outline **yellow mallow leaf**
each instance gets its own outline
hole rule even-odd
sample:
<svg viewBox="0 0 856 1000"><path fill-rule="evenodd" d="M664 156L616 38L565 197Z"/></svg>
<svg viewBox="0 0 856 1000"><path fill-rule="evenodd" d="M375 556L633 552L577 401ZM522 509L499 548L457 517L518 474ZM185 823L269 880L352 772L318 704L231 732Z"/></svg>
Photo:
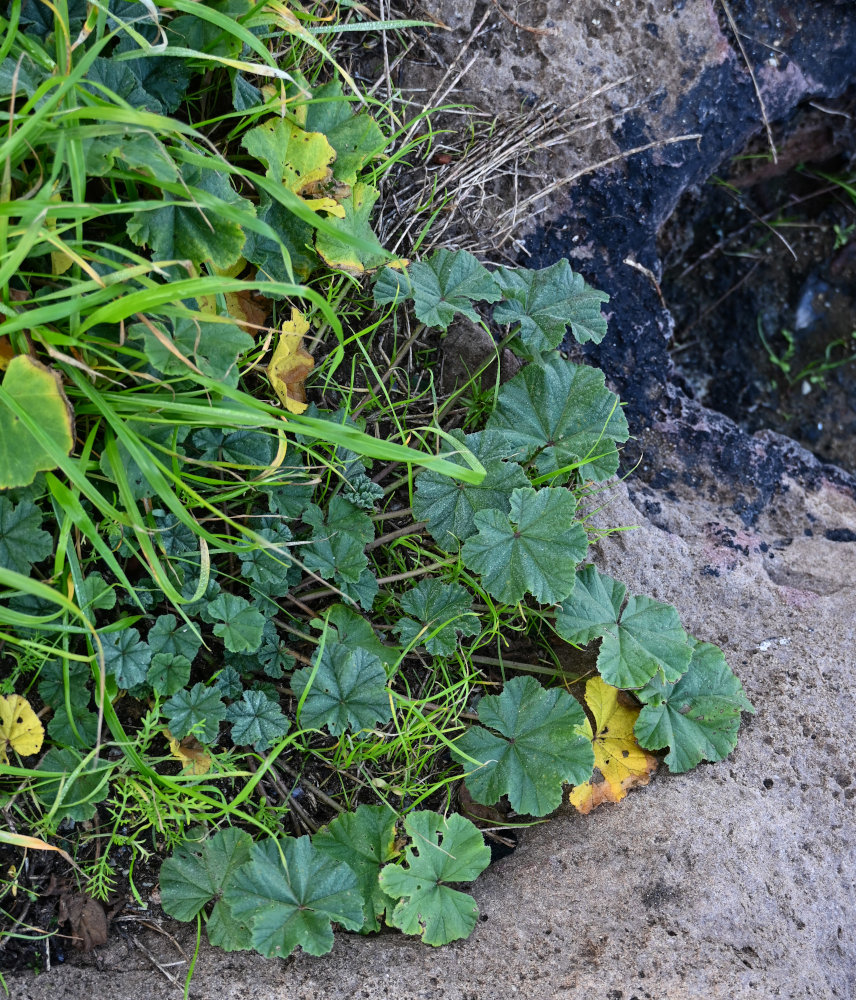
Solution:
<svg viewBox="0 0 856 1000"><path fill-rule="evenodd" d="M283 324L278 344L267 370L268 377L277 395L285 408L291 413L302 414L307 407L304 383L314 366L314 357L303 348L303 338L310 326L299 310L292 308L292 318Z"/></svg>
<svg viewBox="0 0 856 1000"><path fill-rule="evenodd" d="M44 727L27 700L18 694L8 696L0 696L0 764L8 765L8 750L11 749L23 757L38 753L42 746L44 738Z"/></svg>
<svg viewBox="0 0 856 1000"><path fill-rule="evenodd" d="M189 735L180 740L175 739L169 730L165 728L163 732L168 742L171 754L182 763L182 773L187 775L202 776L210 770L212 763L211 757L204 746L193 736Z"/></svg>
<svg viewBox="0 0 856 1000"><path fill-rule="evenodd" d="M581 814L588 814L592 809L605 802L618 803L632 787L647 784L657 767L657 759L638 745L632 730L641 709L627 707L619 701L619 691L605 683L599 676L588 681L586 685L586 701L595 719L596 732L592 733L589 723L588 734L592 740L595 757L595 767L604 778L600 783L587 782L574 788L568 798Z"/></svg>

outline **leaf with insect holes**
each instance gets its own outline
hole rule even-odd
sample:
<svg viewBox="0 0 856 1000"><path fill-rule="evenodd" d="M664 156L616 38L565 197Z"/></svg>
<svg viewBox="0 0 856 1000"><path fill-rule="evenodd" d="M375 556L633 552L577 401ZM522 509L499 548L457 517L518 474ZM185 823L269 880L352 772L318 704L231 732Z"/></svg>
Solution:
<svg viewBox="0 0 856 1000"><path fill-rule="evenodd" d="M563 603L556 616L556 628L559 636L576 645L584 646L598 637L602 639L597 661L597 669L607 683L617 688L634 689L644 687L659 671L666 681L674 682L687 670L692 656L692 647L675 608L644 596L631 596L622 610L626 588L616 580L599 572L593 565L586 565L577 572L577 582L573 592Z"/></svg>
<svg viewBox="0 0 856 1000"><path fill-rule="evenodd" d="M44 727L26 698L15 694L7 696L0 696L0 764L9 765L8 750L10 749L22 756L31 756L41 749L44 737Z"/></svg>
<svg viewBox="0 0 856 1000"><path fill-rule="evenodd" d="M40 779L34 786L34 793L37 799L51 810L56 806L55 821L69 820L80 822L92 819L96 814L97 804L104 800L109 792L109 776L113 768L101 759L88 759L74 779L69 780L71 775L81 764L84 758L79 751L67 748L60 749L52 748L44 756L38 766L37 771L60 773L61 777Z"/></svg>
<svg viewBox="0 0 856 1000"><path fill-rule="evenodd" d="M161 653L184 656L192 663L202 644L202 640L189 624L185 622L179 623L175 615L165 614L157 617L147 636L147 641L154 655Z"/></svg>
<svg viewBox="0 0 856 1000"><path fill-rule="evenodd" d="M223 592L209 604L207 610L210 617L218 622L213 628L214 634L222 639L226 650L237 653L252 653L258 650L261 644L265 620L264 616L245 599L239 596Z"/></svg>
<svg viewBox="0 0 856 1000"><path fill-rule="evenodd" d="M141 639L138 630L134 628L125 628L120 631L109 633L99 633L103 649L105 666L108 673L114 676L119 687L125 689L129 689L145 682L152 655L151 647Z"/></svg>
<svg viewBox="0 0 856 1000"><path fill-rule="evenodd" d="M359 891L362 897L365 916L361 934L380 930L382 918L394 908L395 901L379 887L380 868L395 857L396 813L386 806L360 805L355 812L341 814L312 837L313 846L323 855L346 863L356 876Z"/></svg>
<svg viewBox="0 0 856 1000"><path fill-rule="evenodd" d="M234 919L243 920L250 924L252 946L264 956L285 958L299 945L304 953L317 956L328 953L333 947L332 921L349 930L360 930L364 921L362 901L356 874L345 864L315 849L307 836L296 839L289 837L264 839L250 847L250 860L241 866L231 884L226 887L223 897Z"/></svg>
<svg viewBox="0 0 856 1000"><path fill-rule="evenodd" d="M503 461L495 453L495 442L484 432L465 435L453 430L452 436L467 447L484 466L486 474L480 483L473 485L430 471L423 471L417 477L413 500L413 515L415 520L424 520L436 542L446 551L457 551L460 543L476 533L474 515L480 510L495 510L505 513L509 511L511 495L515 489L528 487L529 481L523 469L515 463ZM449 455L448 460L454 464L468 467L460 455Z"/></svg>
<svg viewBox="0 0 856 1000"><path fill-rule="evenodd" d="M390 923L407 934L420 936L426 944L438 946L467 937L473 929L478 917L478 908L472 896L452 888L450 884L474 881L490 862L490 851L477 827L459 813L446 817L428 810L409 813L403 823L412 843L406 848L404 865L388 864L380 871L379 884L384 892L399 900L389 919Z"/></svg>
<svg viewBox="0 0 856 1000"><path fill-rule="evenodd" d="M487 269L471 254L465 251L454 252L440 248L426 261L412 263L409 269L409 276L413 291L414 309L417 318L426 325L446 330L457 312L461 313L474 322L479 322L479 317L473 306L474 301L497 302L502 296L502 292Z"/></svg>
<svg viewBox="0 0 856 1000"><path fill-rule="evenodd" d="M41 512L30 500L23 500L14 506L7 497L0 496L0 567L12 570L25 575L29 575L32 565L41 561L53 552L53 540L51 535L41 529L43 517Z"/></svg>
<svg viewBox="0 0 856 1000"><path fill-rule="evenodd" d="M171 916L180 921L191 921L211 900L219 900L226 886L233 883L237 869L249 860L252 841L250 834L228 825L201 842L194 840L201 831L191 830L187 839L162 864L159 876L162 908Z"/></svg>
<svg viewBox="0 0 856 1000"><path fill-rule="evenodd" d="M201 320L182 316L172 319L171 326L151 320L149 324L134 324L127 330L131 339L142 339L144 352L151 366L165 376L192 376L194 366L205 376L231 387L237 386L239 376L238 357L248 351L254 344L253 338L232 322Z"/></svg>
<svg viewBox="0 0 856 1000"><path fill-rule="evenodd" d="M319 230L316 234L316 250L329 267L357 275L389 261L390 255L381 245L371 227L371 213L379 194L378 189L364 182L356 182L353 187L351 195L340 202L345 214L343 218L330 217L327 224L341 237ZM357 247L354 241L359 241L363 246Z"/></svg>
<svg viewBox="0 0 856 1000"><path fill-rule="evenodd" d="M566 598L574 588L576 566L586 554L588 541L585 529L574 520L577 506L573 494L565 489L546 487L537 491L529 487L512 492L509 514L494 510L483 510L473 515L477 534L466 539L460 556L468 568L480 574L482 584L493 597L505 603L515 603L531 592L543 604L553 604Z"/></svg>
<svg viewBox="0 0 856 1000"><path fill-rule="evenodd" d="M211 744L216 740L219 733L219 724L226 719L226 709L217 690L198 681L192 688L179 691L163 704L162 711L168 722L170 731L175 738L180 740L192 732L204 743Z"/></svg>
<svg viewBox="0 0 856 1000"><path fill-rule="evenodd" d="M645 704L635 725L635 734L641 746L654 750L670 747L666 762L673 773L681 773L691 769L703 760L720 761L736 747L741 712L755 712L754 708L746 697L740 681L729 668L722 651L718 647L691 638L692 659L686 673L671 685L657 677L635 694Z"/></svg>
<svg viewBox="0 0 856 1000"><path fill-rule="evenodd" d="M603 480L613 475L618 467L617 443L626 441L630 433L617 396L606 388L604 374L601 370L567 362L555 355L538 364L528 365L500 388L496 408L488 420L487 429L501 433L506 447L506 455L521 463L533 460L539 474L546 475L579 463L577 475L580 479ZM571 473L561 473L556 482L565 481Z"/></svg>
<svg viewBox="0 0 856 1000"><path fill-rule="evenodd" d="M176 201L188 204L167 203L155 209L135 211L127 222L127 235L135 245L151 248L154 260L187 260L196 265L207 262L222 270L236 263L246 240L243 228L230 217L236 210L245 215L255 215L253 204L236 193L227 174L217 169L184 163L181 168L182 187L186 189L184 196L174 196ZM222 210L226 207L232 210L228 215Z"/></svg>
<svg viewBox="0 0 856 1000"><path fill-rule="evenodd" d="M18 355L9 362L2 383L2 390L30 415L37 418L39 427L62 454L70 454L74 444L74 426L73 411L63 388L61 375L27 355ZM0 489L27 486L34 480L38 472L56 468L57 462L43 445L38 442L16 414L9 408L4 399L0 399Z"/></svg>
<svg viewBox="0 0 856 1000"><path fill-rule="evenodd" d="M180 654L162 652L153 655L150 667L145 678L155 693L164 696L171 696L186 686L190 678L191 662L187 657Z"/></svg>
<svg viewBox="0 0 856 1000"><path fill-rule="evenodd" d="M639 708L632 708L620 702L618 690L608 685L598 676L587 681L585 700L595 720L595 732L586 720L585 732L592 741L596 767L603 780L585 782L574 787L569 796L569 801L581 814L587 814L594 808L606 802L615 803L621 801L632 787L648 784L657 766L657 759L639 746L632 730L639 715Z"/></svg>
<svg viewBox="0 0 856 1000"><path fill-rule="evenodd" d="M278 703L269 698L261 691L245 690L240 701L235 702L227 709L226 718L232 725L231 737L236 746L252 745L257 752L265 751L284 736L290 728L289 720L284 716Z"/></svg>
<svg viewBox="0 0 856 1000"><path fill-rule="evenodd" d="M478 617L471 609L472 597L460 584L447 584L437 579L422 581L401 596L400 605L403 612L411 617L400 619L394 627L403 645L423 645L430 654L440 656L453 656L458 646L458 636L477 636L481 630Z"/></svg>
<svg viewBox="0 0 856 1000"><path fill-rule="evenodd" d="M300 717L300 724L305 728L320 728L325 725L332 736L338 736L347 731L355 732L388 722L392 718L386 672L380 659L366 650L358 648L354 649L332 641L325 644L317 671L312 679L313 669L308 667L297 670L292 675L291 686L297 699L301 698L312 680Z"/></svg>
<svg viewBox="0 0 856 1000"><path fill-rule="evenodd" d="M503 301L494 308L493 319L500 324L515 325L519 353L530 360L539 359L543 353L558 348L565 336L568 326L579 343L600 343L606 333L606 320L600 309L602 303L610 301L608 295L587 285L582 276L573 272L567 258L541 270L498 267L492 276L503 292Z"/></svg>
<svg viewBox="0 0 856 1000"><path fill-rule="evenodd" d="M479 726L473 726L453 743L452 755L467 771L465 783L474 801L490 806L507 794L514 811L541 817L555 810L561 803L563 782L577 785L589 780L594 764L593 748L584 731L586 720L584 711L573 697L560 689L544 689L532 676L517 676L508 681L500 695L483 696L478 706ZM471 758L482 765L473 765Z"/></svg>
<svg viewBox="0 0 856 1000"><path fill-rule="evenodd" d="M304 383L314 366L314 357L303 348L303 339L310 327L302 312L292 307L291 318L283 323L277 346L267 370L267 375L276 394L287 411L296 414L304 413L307 407Z"/></svg>

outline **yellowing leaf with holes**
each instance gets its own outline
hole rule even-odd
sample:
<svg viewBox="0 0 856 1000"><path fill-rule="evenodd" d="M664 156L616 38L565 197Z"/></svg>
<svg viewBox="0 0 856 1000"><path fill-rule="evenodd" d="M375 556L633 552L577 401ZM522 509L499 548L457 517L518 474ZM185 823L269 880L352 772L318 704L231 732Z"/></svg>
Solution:
<svg viewBox="0 0 856 1000"><path fill-rule="evenodd" d="M307 407L304 383L314 366L314 357L303 348L303 338L310 326L299 310L292 308L292 318L283 324L278 344L267 370L267 374L276 393L285 408L291 413L302 414Z"/></svg>
<svg viewBox="0 0 856 1000"><path fill-rule="evenodd" d="M638 745L632 730L641 709L627 707L619 702L619 692L597 676L586 683L586 702L595 720L596 732L592 733L590 723L587 731L592 741L595 757L595 768L602 774L603 781L596 783L590 781L574 787L568 799L580 813L585 814L604 802L619 802L633 786L647 784L657 767L657 759Z"/></svg>
<svg viewBox="0 0 856 1000"><path fill-rule="evenodd" d="M182 763L182 773L190 775L199 776L206 774L211 769L212 760L205 748L194 736L189 735L180 740L174 738L169 730L165 729L164 734L168 741L171 754Z"/></svg>
<svg viewBox="0 0 856 1000"><path fill-rule="evenodd" d="M18 694L8 696L0 696L0 764L8 765L8 750L10 749L22 756L34 755L40 750L44 739L44 727L27 700Z"/></svg>

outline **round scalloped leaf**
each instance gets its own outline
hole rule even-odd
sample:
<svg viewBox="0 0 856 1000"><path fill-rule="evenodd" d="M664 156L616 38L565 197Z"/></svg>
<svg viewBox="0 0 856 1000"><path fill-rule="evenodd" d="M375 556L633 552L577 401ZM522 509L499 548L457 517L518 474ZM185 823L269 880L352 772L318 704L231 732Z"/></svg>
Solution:
<svg viewBox="0 0 856 1000"><path fill-rule="evenodd" d="M291 687L297 697L301 698L311 679L311 685L303 705L299 723L305 728L319 728L326 726L331 735L338 736L346 730L354 732L388 722L391 714L386 672L380 659L365 649L348 647L336 642L328 642L324 648L320 663L313 679L313 668L302 668L292 674Z"/></svg>
<svg viewBox="0 0 856 1000"><path fill-rule="evenodd" d="M132 688L145 682L152 655L151 647L141 639L138 630L134 628L126 628L116 632L100 634L104 655L104 660L107 671L114 676L119 687L125 689Z"/></svg>
<svg viewBox="0 0 856 1000"><path fill-rule="evenodd" d="M270 837L252 846L249 861L242 866L223 895L234 919L247 921L251 927L252 946L264 956L285 958L299 945L305 953L318 956L329 952L334 944L331 922L335 921L349 930L359 930L364 922L362 901L355 873L345 863L337 861L313 847L307 836L296 840L288 836L278 841Z"/></svg>
<svg viewBox="0 0 856 1000"><path fill-rule="evenodd" d="M389 864L381 870L379 881L382 891L399 900L390 918L390 923L407 934L419 935L425 943L438 946L466 937L471 933L478 917L478 908L472 896L451 888L448 884L474 881L490 862L490 851L474 824L458 813L445 817L430 811L416 811L405 818L405 830L412 840L405 853L405 865Z"/></svg>
<svg viewBox="0 0 856 1000"><path fill-rule="evenodd" d="M28 576L32 566L49 556L53 549L53 539L48 532L41 530L42 512L29 500L23 500L14 506L7 497L0 496L0 566Z"/></svg>
<svg viewBox="0 0 856 1000"><path fill-rule="evenodd" d="M473 255L465 251L451 251L439 248L428 260L414 263L409 267L409 275L414 297L414 311L417 318L428 326L437 327L446 330L456 313L461 313L474 322L479 322L479 317L473 307L473 301L495 302L502 297L502 293L490 273Z"/></svg>
<svg viewBox="0 0 856 1000"><path fill-rule="evenodd" d="M289 720L284 716L278 703L259 690L245 690L240 701L233 703L227 710L226 717L232 724L232 739L236 746L252 745L257 752L263 752L279 740L288 732L290 725Z"/></svg>
<svg viewBox="0 0 856 1000"><path fill-rule="evenodd" d="M388 806L361 805L352 813L341 814L312 838L313 847L336 860L347 863L356 875L364 906L365 920L360 932L365 933L379 930L384 913L392 910L395 901L380 888L378 879L380 868L396 855L395 841L396 815Z"/></svg>
<svg viewBox="0 0 856 1000"><path fill-rule="evenodd" d="M27 355L18 355L9 362L2 384L3 393L7 394L29 414L38 420L39 427L54 443L63 454L70 454L74 443L73 410L64 392L60 375ZM0 489L27 486L34 480L38 472L55 468L57 463L48 451L37 441L15 413L9 408L4 399L0 401Z"/></svg>
<svg viewBox="0 0 856 1000"><path fill-rule="evenodd" d="M606 388L604 374L601 370L564 361L557 354L538 364L528 365L500 389L496 408L487 423L487 429L503 432L507 448L507 455L522 463L534 458L536 468L543 476L575 464L578 478L601 481L613 475L619 466L616 444L628 440L628 426L617 396Z"/></svg>
<svg viewBox="0 0 856 1000"><path fill-rule="evenodd" d="M400 602L401 610L414 618L402 618L394 627L404 645L423 645L431 655L444 656L453 656L458 646L458 634L465 636L478 635L481 629L478 617L471 610L471 595L459 584L446 584L436 578L422 581L401 596Z"/></svg>
<svg viewBox="0 0 856 1000"><path fill-rule="evenodd" d="M496 454L495 439L483 432L464 436L459 431L453 431L452 436L466 446L484 466L486 475L479 484L473 485L428 470L417 475L413 501L413 515L416 520L424 520L436 542L447 551L457 551L459 544L477 532L473 516L479 511L494 509L503 512L510 510L510 498L514 489L527 487L530 483L523 469L515 463L502 461ZM449 455L448 460L457 465L467 467L460 455Z"/></svg>
<svg viewBox="0 0 856 1000"><path fill-rule="evenodd" d="M578 570L575 590L563 603L556 616L556 629L561 638L578 645L586 645L598 636L603 638L597 660L598 671L607 683L617 688L636 689L646 685L659 670L667 682L674 682L686 671L692 656L692 649L675 608L644 596L630 596L622 612L621 606L625 593L625 587L610 577L599 573L592 564Z"/></svg>
<svg viewBox="0 0 856 1000"><path fill-rule="evenodd" d="M481 575L482 586L497 600L510 604L520 600L530 592L543 604L553 604L569 596L575 585L575 567L586 554L588 543L586 532L574 518L577 506L574 496L567 489L546 487L537 491L529 487L512 491L509 514L494 509L477 512L473 517L478 533L465 541L461 554L464 565Z"/></svg>
<svg viewBox="0 0 856 1000"><path fill-rule="evenodd" d="M221 895L224 889L234 878L236 870L249 860L252 838L249 834L234 827L226 827L202 842L194 842L191 838L175 849L171 857L164 861L159 876L162 906L167 913L181 921L191 921L208 902Z"/></svg>
<svg viewBox="0 0 856 1000"><path fill-rule="evenodd" d="M170 731L176 739L181 740L192 731L202 743L211 744L219 734L219 723L226 718L226 709L217 690L198 682L190 690L181 690L164 703L162 710L164 716L168 721Z"/></svg>
<svg viewBox="0 0 856 1000"><path fill-rule="evenodd" d="M714 645L691 639L692 659L687 672L674 684L667 684L657 677L636 695L645 704L633 730L640 745L653 750L669 747L670 751L665 760L672 772L681 773L694 767L703 760L720 761L736 747L741 711L754 712L754 708L746 697L740 681L730 669L721 650Z"/></svg>
<svg viewBox="0 0 856 1000"><path fill-rule="evenodd" d="M573 697L560 689L544 689L532 676L518 676L508 682L500 695L482 697L478 707L480 726L473 726L453 744L452 756L469 771L465 783L474 801L490 806L506 794L516 812L536 816L546 815L560 806L563 782L578 785L590 779L594 764L594 751L585 731L587 720L583 709ZM473 769L472 759L482 765Z"/></svg>

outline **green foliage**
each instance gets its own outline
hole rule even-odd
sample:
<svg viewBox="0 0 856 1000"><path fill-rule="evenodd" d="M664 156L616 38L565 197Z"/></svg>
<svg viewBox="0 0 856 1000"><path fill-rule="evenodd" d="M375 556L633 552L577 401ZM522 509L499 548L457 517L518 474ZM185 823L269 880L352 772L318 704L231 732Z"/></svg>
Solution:
<svg viewBox="0 0 856 1000"><path fill-rule="evenodd" d="M405 853L404 865L390 864L382 869L379 880L381 889L390 896L399 900L390 917L390 923L407 934L419 935L425 943L438 946L469 936L478 918L478 907L471 896L451 887L449 883L471 882L488 866L490 853L479 831L469 820L457 814L446 817L428 810L410 813L405 822L405 830L412 841Z"/></svg>
<svg viewBox="0 0 856 1000"><path fill-rule="evenodd" d="M104 661L107 671L115 677L116 682L120 688L132 688L145 682L152 655L151 647L140 638L139 630L133 628L126 628L119 631L103 634L101 638L104 655Z"/></svg>
<svg viewBox="0 0 856 1000"><path fill-rule="evenodd" d="M573 469L576 477L601 481L614 474L618 466L617 444L626 441L629 433L627 423L616 395L605 388L605 376L599 370L566 362L553 355L540 364L528 365L501 388L495 410L487 422L488 431L501 432L507 455L522 463L532 461L541 475L554 475L554 482L565 482Z"/></svg>
<svg viewBox="0 0 856 1000"><path fill-rule="evenodd" d="M189 690L184 688L164 703L162 710L164 716L168 721L170 731L175 739L181 739L192 732L202 743L211 743L217 739L220 724L226 717L226 709L217 691L207 687L202 682L194 684Z"/></svg>
<svg viewBox="0 0 856 1000"><path fill-rule="evenodd" d="M597 662L598 670L605 681L614 687L635 689L643 687L658 673L667 682L676 682L689 667L693 649L674 608L643 596L631 596L622 610L626 589L623 584L598 572L594 566L588 565L577 571L577 583L573 593L563 604L556 617L557 631L562 638L577 645L586 645L598 637L602 638Z"/></svg>
<svg viewBox="0 0 856 1000"><path fill-rule="evenodd" d="M470 770L472 758L480 765L467 773L466 784L474 800L490 806L506 794L512 806L519 813L542 816L556 809L561 802L561 783L581 784L590 778L595 761L590 741L583 730L586 722L585 712L573 697L558 688L545 690L532 676L513 677L505 686L501 695L484 696L479 703L478 714L481 726L474 726L455 741L452 755Z"/></svg>
<svg viewBox="0 0 856 1000"><path fill-rule="evenodd" d="M110 769L101 761L94 761L91 755L83 757L80 752L69 748L61 749L53 748L45 754L36 772L59 772L60 777L40 779L35 788L35 794L53 816L54 824L58 825L63 820L81 822L92 819L96 814L97 805L108 796Z"/></svg>
<svg viewBox="0 0 856 1000"><path fill-rule="evenodd" d="M686 673L674 683L666 683L658 675L636 694L644 706L635 725L634 730L640 745L652 750L671 748L665 759L673 773L685 772L704 760L720 761L736 747L741 711L754 712L754 708L746 697L740 682L727 665L722 651L714 645L691 639L692 659Z"/></svg>
<svg viewBox="0 0 856 1000"><path fill-rule="evenodd" d="M290 724L283 714L278 703L268 697L261 691L244 690L240 701L233 703L226 712L226 719L232 723L232 740L237 745L252 745L255 750L259 752L266 750L288 732Z"/></svg>
<svg viewBox="0 0 856 1000"><path fill-rule="evenodd" d="M359 930L364 923L363 906L357 878L350 867L313 847L308 837L295 838L285 837L277 841L271 838L253 845L250 851L250 860L240 867L233 883L226 886L223 898L233 917L249 924L252 947L265 956L285 958L299 945L306 954L321 955L330 951L333 945L332 921L350 930Z"/></svg>
<svg viewBox="0 0 856 1000"><path fill-rule="evenodd" d="M364 909L364 922L360 930L364 933L380 930L383 917L391 913L396 901L382 889L379 882L380 869L396 856L396 814L385 806L360 805L353 813L341 814L312 838L312 844L321 854L346 864L355 874Z"/></svg>
<svg viewBox="0 0 856 1000"><path fill-rule="evenodd" d="M239 329L235 324L226 322L207 322L180 316L172 320L171 329L162 323L134 324L129 329L130 337L143 337L145 355L153 368L165 375L187 376L193 365L204 375L234 388L238 381L237 358L254 346L253 338Z"/></svg>
<svg viewBox="0 0 856 1000"><path fill-rule="evenodd" d="M264 626L264 617L258 610L250 606L249 601L237 595L222 593L208 605L207 614L219 623L213 629L214 634L222 639L227 650L236 653L253 653L260 648Z"/></svg>
<svg viewBox="0 0 856 1000"><path fill-rule="evenodd" d="M547 487L537 491L528 487L512 491L508 515L496 510L484 510L473 515L477 534L467 539L461 551L462 560L466 566L481 575L483 585L490 594L504 603L515 603L531 592L541 603L551 604L563 600L574 589L576 564L584 557L589 544L583 527L574 521L577 504L572 494L563 489Z"/></svg>
<svg viewBox="0 0 856 1000"><path fill-rule="evenodd" d="M391 716L389 695L386 685L387 677L381 660L366 649L348 646L328 640L315 667L298 669L292 676L292 687L298 698L305 698L300 721L302 727L315 728L325 726L334 737L348 730L353 732L374 727L378 722L388 722Z"/></svg>
<svg viewBox="0 0 856 1000"><path fill-rule="evenodd" d="M498 267L492 276L503 292L503 301L494 309L493 318L497 323L514 325L518 353L533 360L560 346L570 325L574 338L580 343L600 343L606 333L607 323L600 310L601 304L609 301L609 296L588 286L580 274L574 274L565 258L555 264L538 271L521 268Z"/></svg>
<svg viewBox="0 0 856 1000"><path fill-rule="evenodd" d="M0 566L22 574L29 574L32 566L49 556L53 549L53 541L49 533L41 529L43 519L41 511L30 501L24 500L14 506L5 496L0 496Z"/></svg>
<svg viewBox="0 0 856 1000"><path fill-rule="evenodd" d="M427 325L447 329L455 315L459 312L476 323L479 318L472 305L476 301L495 302L501 297L501 293L489 272L470 254L465 251L453 252L440 248L427 261L414 263L409 269L409 277L413 291L414 312L417 318Z"/></svg>
<svg viewBox="0 0 856 1000"><path fill-rule="evenodd" d="M414 617L400 619L395 628L404 646L411 643L424 646L429 653L441 656L453 656L458 644L458 634L465 636L479 635L481 628L478 618L471 610L472 599L464 588L456 584L445 584L438 580L434 579L420 582L400 598L400 605L403 612Z"/></svg>
<svg viewBox="0 0 856 1000"><path fill-rule="evenodd" d="M252 839L250 835L233 827L228 827L201 841L196 841L191 830L185 844L177 848L161 867L160 876L161 901L164 911L179 921L191 921L211 900L216 900L214 910L223 905L220 899L225 888L233 883L236 870L249 861Z"/></svg>

